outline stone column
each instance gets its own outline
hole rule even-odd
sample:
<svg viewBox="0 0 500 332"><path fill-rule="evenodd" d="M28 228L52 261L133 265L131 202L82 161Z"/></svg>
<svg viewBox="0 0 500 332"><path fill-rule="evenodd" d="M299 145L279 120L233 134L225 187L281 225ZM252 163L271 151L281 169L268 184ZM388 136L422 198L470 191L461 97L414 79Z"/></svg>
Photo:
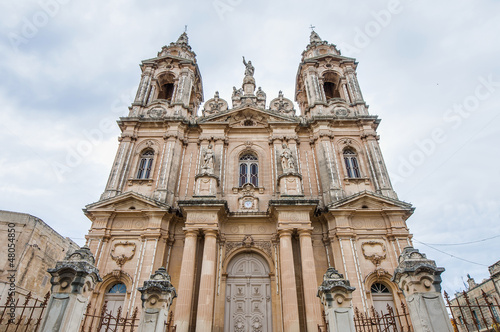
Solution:
<svg viewBox="0 0 500 332"><path fill-rule="evenodd" d="M95 260L89 248L85 246L72 253L69 253L63 261L57 262L56 267L47 271L52 275L51 282L51 297L41 325L41 331L51 331L55 332L74 331L78 331L84 315L90 295L98 282L102 281L99 275L99 272L95 266Z"/></svg>
<svg viewBox="0 0 500 332"><path fill-rule="evenodd" d="M194 277L197 241L197 236L198 234L196 230L185 230L185 238L183 254L180 275L180 279L178 289L178 298L175 311L175 323L177 326L177 332L188 332L191 315L194 281Z"/></svg>
<svg viewBox="0 0 500 332"><path fill-rule="evenodd" d="M214 307L215 277L216 271L217 231L215 230L204 230L205 239L204 244L203 259L201 273L199 293L196 327L196 332L204 332L212 330L212 326Z"/></svg>
<svg viewBox="0 0 500 332"><path fill-rule="evenodd" d="M289 229L279 229L280 245L280 259L281 279L282 285L281 289L283 313L283 319L284 331L291 332L300 331L298 307L296 284L291 236L293 231Z"/></svg>
<svg viewBox="0 0 500 332"><path fill-rule="evenodd" d="M168 319L168 315L173 299L177 296L174 288L170 281L170 275L167 274L165 267L160 267L150 278L149 280L144 281L144 286L138 289L141 293L141 297L143 310L138 329L138 332L163 332Z"/></svg>
<svg viewBox="0 0 500 332"><path fill-rule="evenodd" d="M308 229L298 229L301 255L303 281L304 299L305 303L306 319L307 331L317 331L317 325L321 323L321 317L320 306L316 298L317 284L316 271L311 237L312 229L308 228Z"/></svg>
<svg viewBox="0 0 500 332"><path fill-rule="evenodd" d="M440 275L445 269L441 267L437 267L435 261L427 259L425 254L421 253L412 247L405 247L399 258L399 266L395 269L393 280L403 292L407 303L413 327L415 331L428 331L453 332L449 317L447 313L444 301L441 294L441 279Z"/></svg>
<svg viewBox="0 0 500 332"><path fill-rule="evenodd" d="M331 266L324 275L322 283L318 289L317 296L321 298L321 303L323 304L329 327L328 332L355 332L353 309L352 308L352 293L356 288L351 287L348 280L344 279L343 275L339 273Z"/></svg>

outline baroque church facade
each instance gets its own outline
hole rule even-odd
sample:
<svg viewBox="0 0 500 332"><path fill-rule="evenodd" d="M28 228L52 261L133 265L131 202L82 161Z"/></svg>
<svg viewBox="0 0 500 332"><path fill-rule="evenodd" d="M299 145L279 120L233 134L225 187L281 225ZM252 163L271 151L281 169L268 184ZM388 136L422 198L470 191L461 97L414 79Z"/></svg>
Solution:
<svg viewBox="0 0 500 332"><path fill-rule="evenodd" d="M121 133L118 149L105 190L98 202L86 206L85 213L92 222L87 240L103 280L94 291L91 301L99 306L108 300L108 307L130 312L141 304L139 288L159 267L165 267L178 294L171 307L178 332L197 331L316 331L322 322L321 305L316 293L328 267L335 267L356 289L353 294L353 305L366 312L371 306L381 309L403 300L403 296L391 279L403 248L411 244L411 237L405 221L413 212L413 206L399 200L392 187L378 141L377 130L380 120L369 113L357 80L355 59L343 56L335 46L323 40L313 31L298 68L295 95L300 113L281 92L268 103L265 92L256 86L253 63L243 59L245 70L241 88L234 87L230 105L217 94L204 103L201 74L185 33L175 42L163 47L156 57L141 62L142 74L136 97L129 109L129 115L118 120Z"/></svg>

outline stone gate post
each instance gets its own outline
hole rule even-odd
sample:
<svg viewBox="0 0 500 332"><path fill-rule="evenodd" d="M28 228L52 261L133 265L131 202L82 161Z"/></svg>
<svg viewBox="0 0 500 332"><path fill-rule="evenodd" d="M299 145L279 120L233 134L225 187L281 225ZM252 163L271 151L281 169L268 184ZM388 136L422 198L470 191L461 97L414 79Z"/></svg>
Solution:
<svg viewBox="0 0 500 332"><path fill-rule="evenodd" d="M41 331L61 332L70 331L78 331L83 318L90 295L96 284L101 281L98 269L94 266L95 261L89 247L85 246L72 253L69 253L63 261L57 262L55 268L47 270L52 275L51 282L51 297L41 325Z"/></svg>
<svg viewBox="0 0 500 332"><path fill-rule="evenodd" d="M159 332L165 330L165 324L167 323L170 307L174 298L177 296L176 291L170 281L170 276L164 267L160 267L150 278L144 282L144 286L138 289L141 293L141 297L143 310L139 325L138 332Z"/></svg>
<svg viewBox="0 0 500 332"><path fill-rule="evenodd" d="M324 279L322 283L319 287L317 296L321 298L321 303L323 304L329 327L328 332L355 332L353 308L352 307L352 293L356 288L351 287L348 280L344 279L343 275L339 273L331 266L324 275Z"/></svg>
<svg viewBox="0 0 500 332"><path fill-rule="evenodd" d="M437 267L435 261L427 259L425 254L421 253L416 249L412 247L405 247L399 258L399 265L395 270L393 280L399 287L403 291L408 307L413 326L415 332L453 332L453 331L441 292L441 279L440 275L445 269L441 267Z"/></svg>

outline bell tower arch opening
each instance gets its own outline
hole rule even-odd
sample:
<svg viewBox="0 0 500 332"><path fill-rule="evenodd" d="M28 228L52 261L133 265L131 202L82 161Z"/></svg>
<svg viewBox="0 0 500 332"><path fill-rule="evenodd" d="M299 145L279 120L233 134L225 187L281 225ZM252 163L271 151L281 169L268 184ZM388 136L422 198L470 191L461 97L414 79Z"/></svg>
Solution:
<svg viewBox="0 0 500 332"><path fill-rule="evenodd" d="M337 73L333 72L328 72L323 75L323 85L326 101L327 101L334 98L341 98L340 92L339 89L340 82L340 78Z"/></svg>
<svg viewBox="0 0 500 332"><path fill-rule="evenodd" d="M160 76L158 80L158 95L157 99L163 99L172 102L172 96L173 98L175 77L170 73L165 73Z"/></svg>
<svg viewBox="0 0 500 332"><path fill-rule="evenodd" d="M265 259L256 253L246 252L237 255L230 260L227 270L226 293L225 311L224 328L224 332L235 331L241 332L246 331L251 331L268 332L272 331L271 286L269 273L270 271L269 266Z"/></svg>

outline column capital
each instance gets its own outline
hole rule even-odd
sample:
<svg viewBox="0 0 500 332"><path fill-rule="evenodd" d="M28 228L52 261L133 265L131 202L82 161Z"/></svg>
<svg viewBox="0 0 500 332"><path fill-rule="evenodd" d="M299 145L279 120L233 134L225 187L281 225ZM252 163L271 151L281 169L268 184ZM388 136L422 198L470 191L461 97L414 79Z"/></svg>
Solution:
<svg viewBox="0 0 500 332"><path fill-rule="evenodd" d="M198 229L188 228L184 227L183 230L186 238L187 237L197 237L199 233L199 231Z"/></svg>
<svg viewBox="0 0 500 332"><path fill-rule="evenodd" d="M202 229L202 231L206 238L208 236L214 237L217 237L218 233L218 230L216 229Z"/></svg>
<svg viewBox="0 0 500 332"><path fill-rule="evenodd" d="M283 228L278 228L277 233L278 231L278 235L281 239L281 237L291 237L293 232L293 229Z"/></svg>
<svg viewBox="0 0 500 332"><path fill-rule="evenodd" d="M314 228L312 227L304 227L306 228L301 228L297 229L297 233L299 234L299 237L308 236L310 237L312 234Z"/></svg>

